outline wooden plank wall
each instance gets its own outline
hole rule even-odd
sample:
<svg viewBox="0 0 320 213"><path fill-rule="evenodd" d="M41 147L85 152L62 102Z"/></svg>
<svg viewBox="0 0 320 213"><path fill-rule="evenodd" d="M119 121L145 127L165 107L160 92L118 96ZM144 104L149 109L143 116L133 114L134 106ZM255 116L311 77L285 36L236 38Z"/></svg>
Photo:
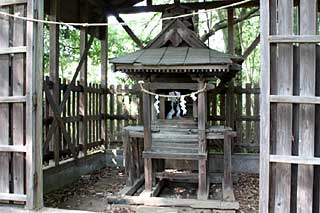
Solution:
<svg viewBox="0 0 320 213"><path fill-rule="evenodd" d="M71 94L64 108L62 118L65 124L67 132L70 134L71 142L76 148L77 152L90 153L96 149L101 149L103 145L112 148L117 148L122 147L122 130L124 126L131 125L137 125L139 122L139 97L140 93L128 87L110 85L110 89L103 89L100 84L89 83L86 88L87 100L87 111L84 115L80 113L80 105L81 95L84 91L83 87L78 81L74 87L72 87ZM45 139L53 121L53 116L50 115L51 107L44 94L44 125L43 136ZM58 151L59 161L70 158L72 153L70 148L64 138L61 135L58 145L59 149ZM57 154L53 146L47 146L45 150L43 159L46 166ZM80 143L81 133L80 127L81 123L85 119L87 122L87 126L86 133L87 137L86 142L86 146ZM60 79L60 93L61 100L63 95L69 84L68 81ZM101 108L101 99L105 95L107 114L104 113ZM44 85L48 85L51 91L54 88L53 83L47 76L44 81ZM103 139L102 126L105 121L106 121L108 127L106 130L106 140Z"/></svg>
<svg viewBox="0 0 320 213"><path fill-rule="evenodd" d="M266 1L261 0L261 34L262 38L261 55L261 68L262 72L261 79L262 86L261 97L261 125L265 128L261 131L260 176L260 212L319 212L320 182L319 121L320 107L319 94L320 77L319 79L320 47L316 45L320 38L318 34L319 16L317 12L318 0L301 0L294 6L294 1L288 0L278 1L274 0ZM305 39L313 35L316 39L305 43ZM287 42L278 42L280 38Z"/></svg>
<svg viewBox="0 0 320 213"><path fill-rule="evenodd" d="M43 39L39 39L42 35L42 24L37 24L3 16L0 16L0 23L0 126L0 193L0 203L25 205L25 209L32 209L41 207L42 191L41 181L42 173L42 166L35 162L42 154L39 148L41 145L41 136L38 141L37 135L42 132L35 127L40 126L38 120L42 127L42 117L38 110L42 105L41 98L36 97L36 91L42 91L41 84L36 85L36 78L42 75L42 70L34 71L42 66L42 59L35 57L42 53ZM0 1L0 11L5 13L16 14L26 17L35 18L36 13L41 20L43 17L43 1L25 0L27 1Z"/></svg>

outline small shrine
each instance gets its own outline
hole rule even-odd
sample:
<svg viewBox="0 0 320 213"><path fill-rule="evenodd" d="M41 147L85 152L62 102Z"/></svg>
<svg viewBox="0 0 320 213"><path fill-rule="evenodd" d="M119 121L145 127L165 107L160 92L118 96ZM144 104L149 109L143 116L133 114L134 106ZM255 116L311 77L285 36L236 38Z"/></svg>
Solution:
<svg viewBox="0 0 320 213"><path fill-rule="evenodd" d="M172 180L182 174L169 174L165 172L165 161L176 160L189 160L198 162L198 174L193 173L188 177L198 183L197 200L208 200L210 180L208 172L208 147L207 140L214 140L219 139L224 141L224 172L222 180L223 201L232 202L237 206L233 192L231 169L231 142L236 133L226 126L208 126L207 121L207 92L214 90L217 83L226 84L241 70L241 59L209 48L200 40L194 31L194 27L191 19L187 17L163 22L163 31L143 49L111 60L114 71L124 72L137 81L143 95L143 126L129 126L125 128L123 135L125 150L125 166L129 177L127 185L132 186L139 180L144 180L144 190L142 194L145 198L156 196L161 187L163 179ZM131 141L135 138L143 138L143 147L140 153L138 148ZM187 11L181 11L182 15ZM141 156L142 161L138 160Z"/></svg>

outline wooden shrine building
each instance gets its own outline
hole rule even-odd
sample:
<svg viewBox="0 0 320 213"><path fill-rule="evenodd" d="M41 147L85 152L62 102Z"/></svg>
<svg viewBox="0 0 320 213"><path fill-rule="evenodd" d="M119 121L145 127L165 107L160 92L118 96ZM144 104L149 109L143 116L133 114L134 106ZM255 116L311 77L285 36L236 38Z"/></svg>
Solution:
<svg viewBox="0 0 320 213"><path fill-rule="evenodd" d="M189 178L194 177L198 180L198 200L208 200L209 176L207 169L208 165L208 146L207 139L224 139L224 153L225 157L223 187L223 200L230 202L235 202L232 188L231 167L231 138L235 135L230 127L222 126L207 126L207 91L215 89L212 83L220 80L220 84L227 84L241 69L241 59L233 56L210 49L201 41L193 30L192 20L184 18L163 22L163 31L143 49L127 55L121 56L112 60L114 71L120 71L139 81L143 93L143 127L131 126L125 128L124 135L124 142L126 147L126 166L129 177L128 185L133 184L140 176L132 173L142 168L141 164L137 169L134 162L138 161L133 152L136 148L131 148L130 138L143 136L144 140L143 157L144 161L144 170L145 182L145 190L142 196L157 196L163 181L168 174L172 179L174 175L165 172L165 160L192 160L198 161L198 177L193 174L189 174ZM165 94L175 94L177 97L165 98ZM173 8L175 12L184 8ZM180 106L184 112L180 114Z"/></svg>

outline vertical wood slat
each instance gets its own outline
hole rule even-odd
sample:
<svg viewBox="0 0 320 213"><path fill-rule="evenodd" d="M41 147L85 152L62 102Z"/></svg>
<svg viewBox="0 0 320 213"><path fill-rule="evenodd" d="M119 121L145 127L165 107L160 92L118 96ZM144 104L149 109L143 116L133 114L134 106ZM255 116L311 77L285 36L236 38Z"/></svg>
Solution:
<svg viewBox="0 0 320 213"><path fill-rule="evenodd" d="M88 132L88 127L87 129L88 124L87 119L88 108L87 87L88 82L87 81L87 57L86 57L80 71L80 82L83 88L83 91L84 92L80 93L80 107L79 105L80 111L80 115L83 116L83 120L80 124L80 142L83 146L83 150L85 157L87 154ZM87 30L85 29L80 29L80 55L82 56L88 44L87 43Z"/></svg>
<svg viewBox="0 0 320 213"><path fill-rule="evenodd" d="M316 48L315 44L300 44L300 96L315 96L316 78ZM299 156L308 157L314 157L315 127L314 123L315 121L315 105L301 104L299 108ZM297 212L312 212L313 192L313 175L314 169L312 165L298 165L297 199ZM313 35L317 34L317 0L300 0L300 13L304 15L300 15L300 35Z"/></svg>
<svg viewBox="0 0 320 213"><path fill-rule="evenodd" d="M25 70L24 66L25 58L25 54L16 54L13 56L12 67L12 96L24 96L24 74ZM24 135L24 104L20 103L12 105L12 133L13 145L24 145L25 140ZM24 189L24 174L24 160L25 156L24 153L13 153L13 160L12 164L13 174L13 192L17 194L25 194ZM15 20L13 24L13 46L24 46L25 44L24 40L25 36L25 23L21 20ZM25 5L15 5L14 8L14 14L18 13L25 16Z"/></svg>
<svg viewBox="0 0 320 213"><path fill-rule="evenodd" d="M7 104L0 103L0 126L1 124L0 133L0 145L9 145L9 105ZM0 96L9 96L9 55L0 55L0 71L1 69L0 76L1 74L0 81ZM1 164L0 171L0 193L9 193L9 153L0 152L0 160ZM9 17L2 17L0 20L0 48L4 48L9 47ZM2 12L9 13L9 7L1 7L0 10Z"/></svg>
<svg viewBox="0 0 320 213"><path fill-rule="evenodd" d="M130 104L129 89L128 85L125 85L125 89L124 104L124 115L127 117L124 123L124 126L128 126L128 123L129 119L128 119L131 113L130 112Z"/></svg>
<svg viewBox="0 0 320 213"><path fill-rule="evenodd" d="M60 94L59 71L59 29L60 29L59 25L50 25L49 28L50 38L49 43L50 41L49 60L49 73L50 79L53 83L53 88L52 93L54 101L58 104L60 99ZM59 146L61 135L60 128L57 127L52 139L52 146L54 150L55 156L54 161L55 159L55 165L59 165ZM49 19L52 21L56 21L59 19L59 15L60 1L58 0L53 0L55 1L50 1L50 14ZM50 114L53 117L53 113L51 109Z"/></svg>
<svg viewBox="0 0 320 213"><path fill-rule="evenodd" d="M110 110L110 116L114 116L114 111L115 101L114 103L115 98L114 97L115 89L114 85L111 85L110 88L110 108L109 106ZM114 131L115 125L114 119L111 119L110 122L110 142L113 142L115 139Z"/></svg>
<svg viewBox="0 0 320 213"><path fill-rule="evenodd" d="M251 96L250 89L251 91L251 86L250 84L246 84L246 116L251 116ZM248 120L246 122L246 143L248 146L251 142L251 122L252 121Z"/></svg>
<svg viewBox="0 0 320 213"><path fill-rule="evenodd" d="M108 26L104 27L106 35L105 37L101 42L101 88L105 91L101 94L100 113L102 115L107 115L107 97L106 90L108 86ZM107 121L104 117L101 121L101 137L100 137L104 142L105 147L107 147ZM108 21L108 17L106 21L107 23Z"/></svg>
<svg viewBox="0 0 320 213"><path fill-rule="evenodd" d="M261 106L260 110L261 120L261 126L264 127L260 129L260 159L259 182L259 209L260 213L269 213L269 176L270 166L269 162L270 146L270 104L269 100L270 90L270 46L268 42L269 33L270 16L269 12L270 6L270 1L260 0L260 15L261 37L261 54L260 58L261 68L261 76L260 80L261 90Z"/></svg>
<svg viewBox="0 0 320 213"><path fill-rule="evenodd" d="M144 150L147 151L151 149L152 142L151 129L151 105L150 101L151 97L148 93L143 93L143 116L144 136ZM151 192L152 188L152 159L148 158L145 158L144 160L145 186L145 190L149 192ZM150 88L145 88L148 89Z"/></svg>
<svg viewBox="0 0 320 213"><path fill-rule="evenodd" d="M273 44L267 47L269 51L263 56L268 57L268 62L265 63L264 66L268 66L266 71L270 73L261 75L261 79L267 77L268 85L263 88L261 84L261 100L264 99L269 101L269 97L270 93L275 95L277 92L277 44ZM269 159L269 155L270 153L274 154L276 153L275 146L276 148L277 114L277 104L264 103L261 101L261 126L264 127L263 119L269 119L269 118L262 118L262 114L267 114L262 111L264 110L262 104L267 104L267 108L271 109L271 115L269 112L267 116L270 116L270 120L267 127L266 131L271 131L265 133L268 137L268 141L262 141L262 137L260 136L260 151L262 151L261 145L262 147L268 150L263 154L268 154L265 159L263 155L264 160ZM267 176L270 170L271 175L271 180L265 177L260 178L266 179L271 182L263 183L271 187L267 194L269 199L270 212L275 212L275 189L276 185L274 184L276 179L275 172L276 174L276 165L274 164L270 165L266 163L263 165L268 169L268 173L263 174ZM270 31L269 34L272 35L277 35L277 0L270 0L270 8L268 20L270 26L263 26ZM264 93L263 94L263 89L269 89L268 97L263 97ZM260 132L261 135L262 129L261 127ZM267 39L268 36L264 38Z"/></svg>
<svg viewBox="0 0 320 213"><path fill-rule="evenodd" d="M260 122L261 121L257 120L255 121L254 122L254 127L253 131L254 135L254 142L256 146L259 146L260 132ZM254 113L253 116L256 118L260 117L259 116L260 105L259 98L259 94L254 94L254 111L253 109ZM258 85L257 84L254 88L258 89Z"/></svg>
<svg viewBox="0 0 320 213"><path fill-rule="evenodd" d="M122 115L122 110L123 112L122 108L123 106L122 102L122 98L123 98L121 93L122 87L123 86L119 85L117 87L117 92L120 94L117 94L117 115L120 116ZM121 130L123 126L123 120L121 119L117 119L117 129L116 133L117 141L118 142L120 141L119 137Z"/></svg>
<svg viewBox="0 0 320 213"><path fill-rule="evenodd" d="M320 166L315 166L314 172L315 174L314 182L315 186L315 189L313 206L316 212L320 210ZM316 53L317 58L316 63L316 96L320 98L320 48L317 44ZM315 131L315 157L320 157L320 131ZM320 129L320 106L318 105L316 106L315 123L315 129Z"/></svg>
<svg viewBox="0 0 320 213"><path fill-rule="evenodd" d="M277 95L293 95L293 48L292 44L279 44L278 47L277 78ZM291 155L292 141L291 142L292 134L292 104L277 104L277 114L276 149L276 154L281 155ZM276 164L275 179L275 212L289 212L290 210L291 178L291 165L285 164ZM293 1L289 0L278 2L278 35L289 35L293 34L293 28L292 24L293 20Z"/></svg>
<svg viewBox="0 0 320 213"><path fill-rule="evenodd" d="M202 153L207 153L207 149L206 132L205 133L206 127L206 123L207 119L206 112L206 94L203 92L198 94L198 129L199 133L198 134L198 138L199 152ZM207 160L205 159L203 160L198 161L199 169L198 194L198 199L207 199ZM205 81L201 78L198 83L198 88L200 89L204 87Z"/></svg>
<svg viewBox="0 0 320 213"><path fill-rule="evenodd" d="M241 86L237 86L237 117L236 115L237 123L237 142L242 145L243 143L243 136L242 131L243 127L242 122L242 94L241 90L242 88Z"/></svg>

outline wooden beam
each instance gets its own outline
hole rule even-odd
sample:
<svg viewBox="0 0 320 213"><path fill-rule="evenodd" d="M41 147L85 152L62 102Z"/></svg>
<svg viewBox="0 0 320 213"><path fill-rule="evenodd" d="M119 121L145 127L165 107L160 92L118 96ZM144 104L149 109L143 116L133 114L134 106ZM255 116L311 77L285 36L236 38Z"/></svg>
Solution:
<svg viewBox="0 0 320 213"><path fill-rule="evenodd" d="M26 146L20 145L0 145L0 152L25 152L27 151Z"/></svg>
<svg viewBox="0 0 320 213"><path fill-rule="evenodd" d="M244 52L242 56L243 60L246 60L248 57L254 50L260 42L260 33L250 45Z"/></svg>
<svg viewBox="0 0 320 213"><path fill-rule="evenodd" d="M151 105L150 100L151 98L149 94L145 93L143 93L143 116L144 136L144 151L149 151L151 148L152 144L151 125ZM145 190L151 192L152 188L152 159L150 158L145 158L144 160L144 164L145 184ZM150 88L145 88L148 89Z"/></svg>
<svg viewBox="0 0 320 213"><path fill-rule="evenodd" d="M140 40L134 33L129 26L125 25L122 25L123 28L128 34L131 38L137 45L138 47L142 49L144 46ZM114 14L114 15L119 23L125 23L125 21L118 15L120 14Z"/></svg>
<svg viewBox="0 0 320 213"><path fill-rule="evenodd" d="M270 162L275 163L291 164L306 165L320 165L320 158L318 157L307 157L299 156L281 155L270 155Z"/></svg>
<svg viewBox="0 0 320 213"><path fill-rule="evenodd" d="M138 196L124 196L123 198L115 197L108 197L107 200L108 203L119 204L145 205L150 206L167 206L186 207L204 209L209 209L230 210L238 210L240 206L238 202L232 202L217 200L209 200L185 199L175 199L169 198L155 197L151 197L147 198Z"/></svg>
<svg viewBox="0 0 320 213"><path fill-rule="evenodd" d="M100 97L101 97L101 113L105 115L107 114L107 109L106 105L107 99L106 89L108 88L108 26L106 26L104 32L105 30L105 37L101 42L101 86L104 92ZM107 124L105 119L104 119L100 121L101 123L101 129L100 127L101 135L101 139L104 140L105 146L106 147L108 147L107 141L107 131L106 124ZM108 21L108 17L106 21L107 23Z"/></svg>
<svg viewBox="0 0 320 213"><path fill-rule="evenodd" d="M243 1L244 0L224 0L226 1L219 0L221 1L205 2L184 3L180 3L181 6L184 7L190 8L192 10L213 9L218 8L223 6L227 6L235 3ZM175 5L176 4L164 4L160 5L155 5L141 6L137 6L125 8L122 8L115 10L120 14L138 13L145 12L162 12L171 7ZM259 1L257 0L253 0L235 7L258 7L259 5Z"/></svg>
<svg viewBox="0 0 320 213"><path fill-rule="evenodd" d="M271 43L320 43L320 35L283 35L273 35L268 37L268 41Z"/></svg>
<svg viewBox="0 0 320 213"><path fill-rule="evenodd" d="M0 55L9 54L25 53L27 51L27 47L25 46L18 46L14 47L10 47L4 48L0 48Z"/></svg>
<svg viewBox="0 0 320 213"><path fill-rule="evenodd" d="M270 7L270 3L275 1L270 1L260 0L260 10L261 42L261 53L260 57L261 65L261 79L260 77L261 93L260 113L261 119L260 126L264 128L260 128L260 159L259 182L259 209L260 213L269 213L269 207L270 175L269 152L270 154L270 105L269 101L270 89L270 45L267 39L270 33L270 10L275 8Z"/></svg>
<svg viewBox="0 0 320 213"><path fill-rule="evenodd" d="M27 201L27 195L21 194L15 194L0 193L0 200L6 200L15 201L19 201L23 202Z"/></svg>
<svg viewBox="0 0 320 213"><path fill-rule="evenodd" d="M25 4L27 3L27 0L2 0L0 3L0 7L8 6L12 5Z"/></svg>
<svg viewBox="0 0 320 213"><path fill-rule="evenodd" d="M305 104L315 104L319 105L320 103L320 97L310 96L296 96L278 95L270 95L270 102L277 103L288 103Z"/></svg>
<svg viewBox="0 0 320 213"><path fill-rule="evenodd" d="M53 83L53 88L52 92L55 103L59 103L60 101L60 90L59 67L59 60L60 54L59 39L60 35L59 33L60 29L60 25L50 25L49 28L49 36L50 34L49 41L49 75L50 79ZM51 146L54 150L55 155L54 160L56 165L58 165L60 160L59 158L60 140L61 133L58 127L54 133L54 134ZM59 10L60 12L60 0L54 0L50 1L50 13L49 20L52 21L58 21L60 17ZM53 115L52 108L50 111L50 115Z"/></svg>
<svg viewBox="0 0 320 213"><path fill-rule="evenodd" d="M4 97L6 96L1 96L0 99L0 103L22 103L26 102L27 99L26 96L10 96Z"/></svg>
<svg viewBox="0 0 320 213"><path fill-rule="evenodd" d="M235 50L234 49L234 26L233 22L234 18L234 8L233 10L232 8L227 10L227 20L228 26L227 24L228 32L228 53L233 55Z"/></svg>

